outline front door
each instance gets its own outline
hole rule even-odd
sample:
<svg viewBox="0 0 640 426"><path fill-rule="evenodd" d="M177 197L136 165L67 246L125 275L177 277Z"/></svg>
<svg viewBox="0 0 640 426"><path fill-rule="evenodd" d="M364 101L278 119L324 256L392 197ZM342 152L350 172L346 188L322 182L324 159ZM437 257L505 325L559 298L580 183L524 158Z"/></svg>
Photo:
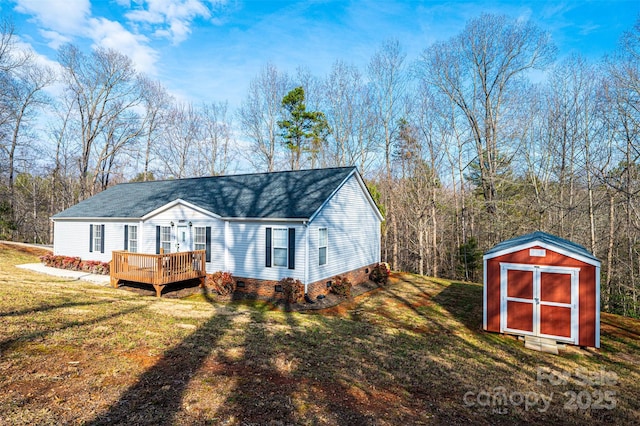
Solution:
<svg viewBox="0 0 640 426"><path fill-rule="evenodd" d="M178 225L177 228L176 243L175 252L182 252L191 251L191 236L189 227L185 225Z"/></svg>
<svg viewBox="0 0 640 426"><path fill-rule="evenodd" d="M537 265L511 264L501 264L501 332L546 337L573 343L577 343L578 331L577 305L578 299L579 268L573 268Z"/></svg>

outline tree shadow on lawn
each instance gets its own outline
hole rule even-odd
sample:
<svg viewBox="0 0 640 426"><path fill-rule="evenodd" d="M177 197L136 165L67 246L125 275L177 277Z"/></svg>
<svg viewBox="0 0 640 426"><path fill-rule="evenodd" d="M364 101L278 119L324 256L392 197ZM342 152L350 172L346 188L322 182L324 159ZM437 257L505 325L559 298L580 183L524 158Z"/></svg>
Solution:
<svg viewBox="0 0 640 426"><path fill-rule="evenodd" d="M57 309L81 306L87 306L111 303L107 301L93 302L84 302L66 301L68 302L57 303L59 304L44 303L34 307L25 308L18 310L9 311L5 312L0 312L0 317L20 316L37 312L41 313Z"/></svg>
<svg viewBox="0 0 640 426"><path fill-rule="evenodd" d="M340 355L332 343L327 342L335 338L330 327L318 327L308 324L303 326L298 320L300 314L288 311L277 313L273 319L263 311L251 312L251 321L246 330L241 359L221 358L222 362L228 366L227 373L237 375L236 386L228 392L228 397L216 413L216 419L223 421L238 421L242 424L268 424L273 421L279 424L320 424L363 425L376 424L376 418L362 412L363 406L350 394L343 381L348 376L340 369L336 369L335 365ZM327 349L331 352L330 359L325 358Z"/></svg>
<svg viewBox="0 0 640 426"><path fill-rule="evenodd" d="M118 401L113 404L106 413L100 415L86 425L137 424L169 425L178 423L175 418L182 407L182 401L187 387L230 326L231 322L230 318L232 313L228 309L222 314L215 312L208 321L179 343L165 352L157 363L142 374L135 383L122 393ZM203 292L203 297L210 303L215 305L209 295Z"/></svg>
<svg viewBox="0 0 640 426"><path fill-rule="evenodd" d="M471 408L464 405L465 391L477 390L482 378L494 375L505 380L500 385L509 385L522 367L514 362L506 362L483 348L454 335L448 335L434 344L434 337L444 333L424 334L406 332L399 323L398 331L367 322L365 315L362 319L349 318L349 313L339 316L327 316L317 312L308 313L284 312L284 324L275 316L271 318L263 312L253 312L242 345L242 358L224 358L225 374L232 375L237 379L227 398L216 413L216 420L252 424L267 424L273 420L282 424L336 424L355 425L437 423L473 423L479 420L497 424L510 424L515 417L494 415L487 409ZM535 386L535 375L521 377L526 386ZM489 360L485 365L469 364L479 356ZM521 420L528 419L526 412L523 417L515 416Z"/></svg>
<svg viewBox="0 0 640 426"><path fill-rule="evenodd" d="M483 287L476 284L453 282L447 286L435 296L432 300L444 308L457 320L473 332L477 332L482 330L482 308Z"/></svg>
<svg viewBox="0 0 640 426"><path fill-rule="evenodd" d="M115 313L87 320L76 320L67 322L58 327L52 328L48 328L44 330L30 332L11 338L0 341L0 353L11 349L22 342L30 342L43 337L47 335L62 331L73 327L90 325L100 323L109 319L135 312L145 308L144 306L136 306L131 308L118 311ZM79 303L78 306L93 305L112 302L100 302L98 303Z"/></svg>
<svg viewBox="0 0 640 426"><path fill-rule="evenodd" d="M239 317L243 322L233 322L228 314L217 314L176 346L166 351L159 362L142 374L136 383L127 389L110 409L88 424L175 424L192 414L182 412L182 404L189 382L196 377L232 385L223 389L225 397L206 418L186 418L198 422L241 424L333 424L356 425L433 423L510 424L517 422L561 422L567 414L560 404L545 415L515 407L508 415L495 414L494 407L466 406L464 398L466 392L490 391L497 386L504 386L509 391L527 391L546 392L550 389L536 385L535 366L556 367L551 356L525 353L521 348L501 343L498 350L486 345L494 338L471 339L452 330L447 318L431 318L451 332L418 333L407 330L402 320L396 320L397 329L370 321L370 317L327 316L322 313L271 312L255 307L248 310L249 317ZM234 351L219 351L213 363L206 360L217 346ZM399 299L413 313L410 296ZM231 348L226 340L229 336L238 338ZM239 305L231 302L225 309L236 311ZM418 309L422 316L430 316Z"/></svg>

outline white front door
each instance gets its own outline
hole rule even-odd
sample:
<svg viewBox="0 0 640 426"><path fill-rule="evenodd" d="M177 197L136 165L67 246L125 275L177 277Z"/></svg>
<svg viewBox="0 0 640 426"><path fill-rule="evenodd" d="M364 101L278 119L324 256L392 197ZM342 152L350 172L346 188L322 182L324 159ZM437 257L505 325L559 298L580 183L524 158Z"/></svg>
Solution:
<svg viewBox="0 0 640 426"><path fill-rule="evenodd" d="M539 336L575 343L578 337L578 311L577 306L578 300L579 268L560 267L539 265L509 264L501 264L501 332Z"/></svg>
<svg viewBox="0 0 640 426"><path fill-rule="evenodd" d="M182 252L191 251L191 245L192 247L190 228L185 225L178 225L177 228L176 241L175 252Z"/></svg>

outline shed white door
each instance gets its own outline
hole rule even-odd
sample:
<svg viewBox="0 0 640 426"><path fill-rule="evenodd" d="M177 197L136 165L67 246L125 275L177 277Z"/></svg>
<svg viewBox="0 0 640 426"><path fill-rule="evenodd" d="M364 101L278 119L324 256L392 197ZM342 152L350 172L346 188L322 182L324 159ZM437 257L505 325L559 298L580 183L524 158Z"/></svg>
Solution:
<svg viewBox="0 0 640 426"><path fill-rule="evenodd" d="M501 332L545 337L577 344L578 330L578 298L579 268L568 268L564 267L512 264L501 264Z"/></svg>
<svg viewBox="0 0 640 426"><path fill-rule="evenodd" d="M191 245L192 247L190 228L186 225L178 225L177 228L176 241L175 252L182 252L191 251Z"/></svg>

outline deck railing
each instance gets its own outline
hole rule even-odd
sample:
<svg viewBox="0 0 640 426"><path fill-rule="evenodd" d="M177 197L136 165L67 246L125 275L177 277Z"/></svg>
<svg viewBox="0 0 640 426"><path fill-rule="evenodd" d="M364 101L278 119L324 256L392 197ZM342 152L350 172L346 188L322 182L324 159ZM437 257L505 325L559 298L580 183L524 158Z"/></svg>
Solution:
<svg viewBox="0 0 640 426"><path fill-rule="evenodd" d="M165 285L175 282L199 278L202 286L206 275L205 262L205 250L162 254L133 253L126 251L113 251L110 273L112 286L117 287L119 280L124 280L154 285L158 297Z"/></svg>

